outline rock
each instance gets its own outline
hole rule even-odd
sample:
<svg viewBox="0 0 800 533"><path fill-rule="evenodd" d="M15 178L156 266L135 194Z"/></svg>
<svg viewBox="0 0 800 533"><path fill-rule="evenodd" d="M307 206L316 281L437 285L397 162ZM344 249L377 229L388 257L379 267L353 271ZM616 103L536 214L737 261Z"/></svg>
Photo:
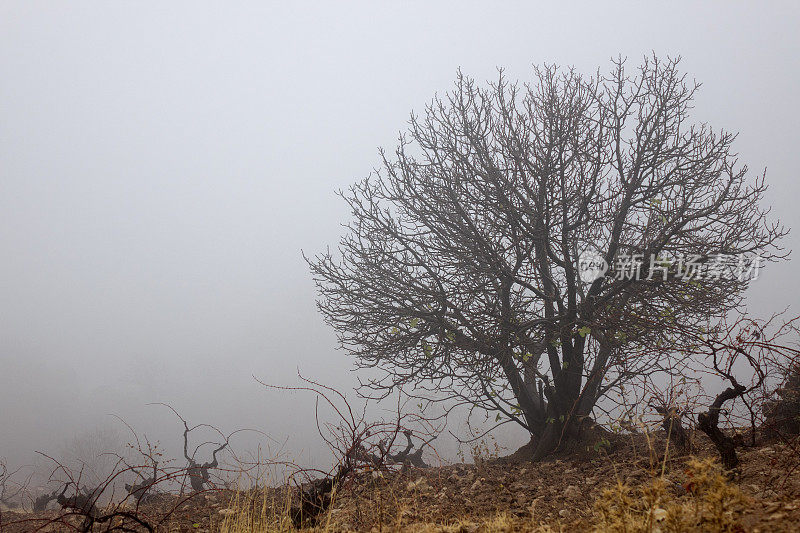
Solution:
<svg viewBox="0 0 800 533"><path fill-rule="evenodd" d="M560 509L558 513L560 517L565 518L567 517L568 513L567 509Z"/></svg>
<svg viewBox="0 0 800 533"><path fill-rule="evenodd" d="M564 490L563 497L570 499L575 499L580 497L582 493L578 487L574 485L570 485Z"/></svg>
<svg viewBox="0 0 800 533"><path fill-rule="evenodd" d="M415 481L408 482L407 489L410 490L416 489L422 491L431 489L430 485L428 485L426 478L421 477Z"/></svg>
<svg viewBox="0 0 800 533"><path fill-rule="evenodd" d="M478 490L481 486L481 480L479 479L472 484L470 491L474 491Z"/></svg>
<svg viewBox="0 0 800 533"><path fill-rule="evenodd" d="M776 511L780 509L782 505L780 502L775 502L767 501L766 504L765 512L770 513Z"/></svg>
<svg viewBox="0 0 800 533"><path fill-rule="evenodd" d="M235 512L234 510L229 508L224 508L226 509L220 509L218 512L220 515L227 516L234 514Z"/></svg>

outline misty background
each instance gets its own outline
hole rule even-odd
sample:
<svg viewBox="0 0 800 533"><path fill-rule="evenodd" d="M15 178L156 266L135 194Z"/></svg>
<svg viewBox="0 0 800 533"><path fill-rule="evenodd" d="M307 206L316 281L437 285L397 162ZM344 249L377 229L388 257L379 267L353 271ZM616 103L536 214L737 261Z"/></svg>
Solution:
<svg viewBox="0 0 800 533"><path fill-rule="evenodd" d="M480 80L494 80L501 65L511 79L528 80L532 64L558 63L588 74L609 69L611 56L626 55L632 68L648 53L683 56L682 69L702 83L692 119L741 133L735 146L754 177L766 168L774 217L795 229L784 245L796 250L800 236L797 87L800 82L800 7L795 3L675 2L660 4L582 2L565 7L539 3L406 2L402 3L72 2L1 1L0 6L0 455L17 464L34 462L33 449L57 453L63 442L91 431L118 431L124 441L128 431L110 414L114 413L179 456L182 428L172 413L148 402L168 402L193 423L212 423L226 432L246 427L265 431L300 460L325 463L325 447L315 432L313 396L265 390L252 376L273 384L297 385L297 372L349 391L358 377L315 308L315 290L300 250L313 254L335 245L349 212L334 192L367 175L378 162L377 147L392 149L410 114L452 86L457 68ZM769 266L749 291L752 309L766 313L797 305L800 290L794 260ZM527 439L511 428L497 435L512 451ZM255 434L241 434L232 441L240 450L268 440ZM464 429L455 419L448 429Z"/></svg>

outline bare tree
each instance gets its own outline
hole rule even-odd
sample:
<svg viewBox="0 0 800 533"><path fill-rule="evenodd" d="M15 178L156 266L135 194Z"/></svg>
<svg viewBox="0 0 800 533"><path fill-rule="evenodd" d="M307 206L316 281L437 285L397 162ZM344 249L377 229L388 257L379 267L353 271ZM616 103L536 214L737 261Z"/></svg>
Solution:
<svg viewBox="0 0 800 533"><path fill-rule="evenodd" d="M651 406L657 413L663 417L662 426L668 437L677 447L682 452L688 451L689 447L689 436L682 422L682 418L686 414L674 405L665 405L651 404Z"/></svg>
<svg viewBox="0 0 800 533"><path fill-rule="evenodd" d="M780 321L780 313L765 320L752 318L745 314L732 314L691 337L684 335L685 343L672 349L691 353L700 367L713 376L721 378L727 387L713 396L706 410L698 414L698 428L710 438L719 452L723 465L731 470L740 464L735 448L744 443L744 439L731 431L725 432L719 425L726 418L730 429L750 427L751 445L755 443L758 430L764 425L764 407L768 406L772 391L780 382L785 369L800 360L797 325L800 317Z"/></svg>
<svg viewBox="0 0 800 533"><path fill-rule="evenodd" d="M113 488L117 479L129 472L129 468L124 467L124 461L120 459L114 464L106 478L93 488L88 488L82 484L83 468L76 472L71 471L69 465L38 451L41 456L50 460L55 466L50 475L50 482L57 482L59 477L65 476L66 480L62 480L63 488L41 496L34 501L34 512L44 511L51 500L55 499L61 508L61 512L52 517L40 516L24 516L18 519L0 524L0 529L8 525L13 531L15 526L23 527L23 530L66 530L86 532L102 530L107 532L116 531L154 531L153 526L148 523L138 509L138 502L132 508L123 501L115 502L112 497L102 501L103 494L113 493ZM74 519L79 519L79 524L74 523Z"/></svg>
<svg viewBox="0 0 800 533"><path fill-rule="evenodd" d="M336 389L298 375L304 385L298 386L279 386L258 381L266 387L286 391L301 391L313 393L317 397L316 418L318 433L336 459L336 467L330 472L300 468L289 477L297 486L287 514L296 528L314 527L322 514L328 510L337 491L364 471L389 471L392 465L401 464L405 470L408 466L428 467L421 458L424 448L432 442L441 429L434 425L435 421L416 414L403 412L402 394L398 396L394 419L388 421L383 419L366 421L367 401L360 411L356 410L344 394ZM412 431L405 424L415 424L421 433L430 438L413 453ZM333 412L335 422L320 422L319 411L320 402ZM391 452L400 433L406 436L408 443L405 449L396 453Z"/></svg>
<svg viewBox="0 0 800 533"><path fill-rule="evenodd" d="M186 446L183 447L185 451L184 455L188 462L187 472L189 477L191 486L194 491L203 491L210 482L210 470L218 467L217 454L226 448L228 443L224 442L212 451L212 460L201 464L195 461L194 456L189 456L186 452ZM184 434L185 442L188 437L188 429Z"/></svg>
<svg viewBox="0 0 800 533"><path fill-rule="evenodd" d="M54 490L53 492L49 493L45 493L41 494L34 499L32 508L34 513L39 513L44 512L52 501L56 500L59 494L58 490Z"/></svg>
<svg viewBox="0 0 800 533"><path fill-rule="evenodd" d="M383 456L392 463L413 466L420 468L428 468L429 465L422 459L423 449L438 437L435 434L425 441L415 450L412 439L413 433L411 430L404 430L403 433L407 440L407 444L405 448L397 453L393 454L386 449L386 440L381 440L377 445Z"/></svg>
<svg viewBox="0 0 800 533"><path fill-rule="evenodd" d="M71 469L75 461L67 462L41 452L36 452L51 464L47 485L59 487L55 491L41 495L33 500L34 514L0 515L0 530L21 531L153 531L175 526L175 513L192 499L201 495L199 490L183 495L185 477L190 474L190 464L180 469L168 466L172 461L158 450L158 444L153 445L145 435L141 438L123 419L116 417L132 431L133 443L126 445L130 453L120 454L113 450L98 455L104 458L115 458L105 478L86 486L93 478L85 475L87 468L81 462L77 462L78 470ZM41 514L52 500L56 500L61 508L55 513ZM137 475L141 482L123 483ZM126 486L126 492L118 490L122 484ZM244 474L251 467L245 464Z"/></svg>
<svg viewBox="0 0 800 533"><path fill-rule="evenodd" d="M0 457L0 504L10 509L15 509L21 506L22 502L22 496L25 491L30 480L30 476L24 483L13 479L16 475L20 473L22 469L21 467L9 472L6 460Z"/></svg>
<svg viewBox="0 0 800 533"><path fill-rule="evenodd" d="M382 152L381 168L342 194L354 216L336 254L329 252L307 259L321 295L317 305L359 367L382 370L380 377L363 382L362 393L380 396L409 383L424 401L447 401L494 413L500 423L514 421L531 433L535 459L552 452L565 439L578 437L582 420L591 414L599 399L633 380L670 370L656 346L676 341L673 331L690 331L738 304L750 278L729 272L699 281L697 273L752 253L767 262L784 256L778 243L786 230L769 221L761 203L766 187L763 176L751 179L732 151L735 134L689 123L689 111L698 86L678 70L678 60L652 57L631 74L619 59L610 73L589 78L551 66L536 69L533 83L520 85L504 78L484 88L459 72L454 91L431 102L423 116L414 115L394 154ZM607 275L587 276L586 258L611 268Z"/></svg>
<svg viewBox="0 0 800 533"><path fill-rule="evenodd" d="M97 508L96 506L99 495L96 490L91 490L84 487L79 487L78 482L70 482L65 484L61 492L56 499L59 505L64 509L72 510L84 515L95 517L97 513ZM74 493L70 496L66 496L70 486L74 486Z"/></svg>
<svg viewBox="0 0 800 533"><path fill-rule="evenodd" d="M193 491L200 492L207 490L211 484L211 471L219 467L217 454L228 448L231 437L235 434L241 431L252 431L247 429L237 430L227 435L223 434L218 428L208 424L198 424L190 427L188 423L172 406L162 403L152 404L155 405L162 405L168 408L180 419L184 426L183 439L184 443L183 450L187 465L185 470ZM189 434L195 430L203 427L208 428L219 434L223 442L204 442L196 446L190 455L189 450ZM197 461L196 456L200 449L204 446L209 444L217 447L212 452L212 456L211 460L203 463Z"/></svg>
<svg viewBox="0 0 800 533"><path fill-rule="evenodd" d="M134 498L137 506L154 501L158 498L159 494L155 489L155 485L164 480L168 476L159 475L159 460L163 455L159 450L158 443L152 444L147 436L140 437L130 424L120 417L116 417L131 431L132 442L127 445L129 449L144 462L141 466L133 466L123 457L119 456L120 461L135 475L138 482L125 483L124 487L128 494ZM152 467L152 475L148 476L145 474L149 473L150 467Z"/></svg>
<svg viewBox="0 0 800 533"><path fill-rule="evenodd" d="M152 465L153 471L151 476L147 477L136 469L132 468L142 480L139 483L125 484L125 490L139 502L146 503L151 500L154 495L149 493L158 479L158 461L152 459Z"/></svg>

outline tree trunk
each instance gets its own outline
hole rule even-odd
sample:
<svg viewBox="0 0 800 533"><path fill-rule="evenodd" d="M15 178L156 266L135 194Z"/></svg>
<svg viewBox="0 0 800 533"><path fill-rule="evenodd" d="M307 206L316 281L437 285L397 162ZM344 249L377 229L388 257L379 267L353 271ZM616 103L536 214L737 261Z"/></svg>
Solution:
<svg viewBox="0 0 800 533"><path fill-rule="evenodd" d="M722 462L725 468L730 470L736 468L739 463L738 457L735 450L735 441L729 436L724 434L715 423L710 420L711 418L708 413L701 413L698 418L699 428L708 435L716 447L720 454Z"/></svg>
<svg viewBox="0 0 800 533"><path fill-rule="evenodd" d="M531 460L534 461L539 461L556 450L561 442L562 426L560 423L553 422L548 424L540 439L539 438Z"/></svg>
<svg viewBox="0 0 800 533"><path fill-rule="evenodd" d="M735 443L732 437L727 435L719 429L718 425L720 412L723 404L727 401L742 395L747 389L734 381L733 386L720 393L712 404L707 412L701 413L698 417L698 425L701 430L708 435L720 453L721 459L725 468L732 469L739 465L739 461L735 449Z"/></svg>

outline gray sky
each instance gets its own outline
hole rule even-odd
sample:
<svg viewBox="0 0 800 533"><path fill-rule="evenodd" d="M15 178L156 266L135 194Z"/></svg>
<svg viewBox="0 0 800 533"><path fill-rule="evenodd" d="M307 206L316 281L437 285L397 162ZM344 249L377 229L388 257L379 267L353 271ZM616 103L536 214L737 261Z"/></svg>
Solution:
<svg viewBox="0 0 800 533"><path fill-rule="evenodd" d="M314 308L314 288L299 250L313 253L335 243L348 212L333 192L368 174L378 161L377 147L392 147L409 114L452 85L457 67L479 79L495 79L497 66L505 66L511 78L527 79L531 64L554 62L590 73L621 53L635 64L648 52L683 56L683 69L704 84L693 117L740 133L736 148L755 173L766 167L774 213L792 228L800 228L798 160L800 109L795 102L800 75L800 10L795 2L569 3L418 3L68 2L1 1L0 7L0 455L28 462L32 449L52 450L74 432L114 423L105 414L114 412L170 446L180 442L179 428L166 410L145 406L146 402L168 401L193 421L213 423L226 429L257 427L313 456L318 449L311 397L263 391L251 375L273 383L294 384L296 370L343 388L354 384L350 361L335 349L335 339ZM770 268L754 286L750 296L756 309L773 310L797 303L800 291L792 262ZM785 243L797 250L797 230Z"/></svg>

